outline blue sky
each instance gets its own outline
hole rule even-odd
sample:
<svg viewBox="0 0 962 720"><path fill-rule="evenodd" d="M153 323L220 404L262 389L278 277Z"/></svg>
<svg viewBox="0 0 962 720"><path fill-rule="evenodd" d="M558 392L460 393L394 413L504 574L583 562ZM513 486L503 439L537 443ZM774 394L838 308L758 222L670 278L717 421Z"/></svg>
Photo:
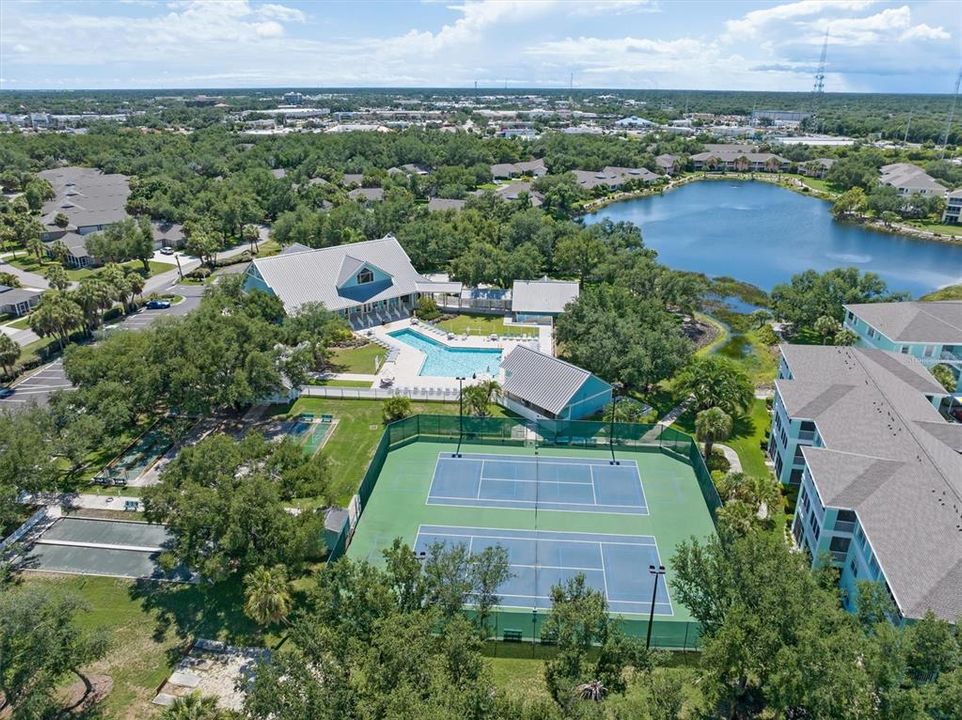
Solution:
<svg viewBox="0 0 962 720"><path fill-rule="evenodd" d="M0 5L0 88L75 88L441 86L548 87L573 85L584 88L668 88L809 91L827 28L829 35L826 92L950 92L962 61L962 1L891 2L868 0L801 0L778 2L643 0L585 1L581 0L341 1L175 0L1 0Z"/></svg>

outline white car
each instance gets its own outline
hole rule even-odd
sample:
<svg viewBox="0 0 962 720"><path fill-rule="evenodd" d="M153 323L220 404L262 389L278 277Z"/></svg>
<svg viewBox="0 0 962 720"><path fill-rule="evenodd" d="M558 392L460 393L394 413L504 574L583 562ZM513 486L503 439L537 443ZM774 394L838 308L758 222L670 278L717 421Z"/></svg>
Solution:
<svg viewBox="0 0 962 720"><path fill-rule="evenodd" d="M175 249L169 246L165 246L160 249L160 253L164 255L171 255L175 254Z"/></svg>

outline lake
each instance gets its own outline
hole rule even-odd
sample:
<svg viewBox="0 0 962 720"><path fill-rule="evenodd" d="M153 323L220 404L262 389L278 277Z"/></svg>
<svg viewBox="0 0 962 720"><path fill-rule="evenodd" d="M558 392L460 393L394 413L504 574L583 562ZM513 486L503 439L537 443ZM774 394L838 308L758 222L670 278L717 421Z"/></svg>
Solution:
<svg viewBox="0 0 962 720"><path fill-rule="evenodd" d="M829 203L762 181L716 180L691 183L663 194L616 202L584 218L586 225L603 220L629 221L641 227L645 244L658 252L659 260L671 267L704 273L710 276L730 276L753 284L766 290L809 268L819 271L850 265L879 274L892 290L907 290L915 297L948 284L962 283L962 246L920 240L873 231L856 225L834 222Z"/></svg>

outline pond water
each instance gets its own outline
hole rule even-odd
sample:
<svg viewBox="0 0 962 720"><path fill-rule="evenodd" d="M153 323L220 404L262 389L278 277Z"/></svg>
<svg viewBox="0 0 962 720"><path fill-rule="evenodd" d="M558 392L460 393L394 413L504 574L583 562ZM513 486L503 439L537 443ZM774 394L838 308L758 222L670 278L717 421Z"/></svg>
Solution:
<svg viewBox="0 0 962 720"><path fill-rule="evenodd" d="M852 266L879 274L892 290L905 290L917 296L949 284L962 283L962 245L925 241L873 231L857 225L834 222L829 203L765 182L717 180L691 183L664 194L616 202L584 218L586 225L603 220L628 221L640 226L646 245L658 251L660 261L674 268L701 272L711 276L730 276L753 284L767 291L796 274L810 268L821 272L835 267Z"/></svg>

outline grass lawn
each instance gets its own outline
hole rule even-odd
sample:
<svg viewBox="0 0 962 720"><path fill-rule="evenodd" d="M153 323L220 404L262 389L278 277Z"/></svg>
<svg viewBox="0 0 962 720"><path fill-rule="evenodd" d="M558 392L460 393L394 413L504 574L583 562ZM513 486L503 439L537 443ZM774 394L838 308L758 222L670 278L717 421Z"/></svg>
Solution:
<svg viewBox="0 0 962 720"><path fill-rule="evenodd" d="M30 316L27 314L17 319L12 322L8 323L8 327L13 327L19 329L25 329L29 327Z"/></svg>
<svg viewBox="0 0 962 720"><path fill-rule="evenodd" d="M538 330L532 327L510 325L506 325L504 316L478 315L462 314L450 319L441 321L437 323L439 327L457 334L480 335L488 335L493 334L532 337L537 336Z"/></svg>
<svg viewBox="0 0 962 720"><path fill-rule="evenodd" d="M534 647L527 643L512 644L489 642L484 651L495 685L510 697L530 702L551 699L543 676L545 663L554 653L554 648L546 648L539 645ZM678 676L683 681L688 702L696 705L701 698L697 680L697 667L699 655L695 653L673 653L666 656L665 666L660 666L659 671ZM645 692L640 681L636 680L628 689L623 699L612 695L606 703L612 708Z"/></svg>
<svg viewBox="0 0 962 720"><path fill-rule="evenodd" d="M7 262L12 265L26 271L35 273L45 277L47 269L54 264L53 260L47 259L42 263L38 262L35 256L22 255L15 259L8 257ZM146 278L165 272L176 269L176 265L154 261L148 261L149 270L144 274L143 264L138 260L133 260L122 264L123 267L136 271ZM93 276L101 272L102 268L70 268L65 266L64 268L69 279L74 281Z"/></svg>
<svg viewBox="0 0 962 720"><path fill-rule="evenodd" d="M387 350L383 347L372 342L362 346L347 348L332 348L331 363L335 370L342 373L375 374L375 358L379 368L386 356Z"/></svg>
<svg viewBox="0 0 962 720"><path fill-rule="evenodd" d="M924 295L920 299L924 301L962 300L962 284L948 286Z"/></svg>
<svg viewBox="0 0 962 720"><path fill-rule="evenodd" d="M67 592L78 594L88 605L91 612L78 615L79 624L86 628L109 627L112 640L107 656L84 670L89 673L110 675L113 680L113 689L100 707L103 717L129 719L158 716L161 711L150 704L156 691L195 637L226 640L234 644L263 644L264 638L258 638L253 624L242 615L243 598L239 585L186 585L128 581L109 578L26 574L22 577L24 586L41 587L46 593ZM274 644L277 639L267 636L267 643Z"/></svg>
<svg viewBox="0 0 962 720"><path fill-rule="evenodd" d="M734 420L733 436L722 443L731 447L738 455L745 473L754 476L764 477L771 472L765 463L765 453L761 447L761 443L770 427L770 419L765 400L756 398L749 413ZM694 413L688 412L681 416L672 426L694 436L695 417Z"/></svg>
<svg viewBox="0 0 962 720"><path fill-rule="evenodd" d="M711 316L701 313L695 313L696 319L700 322L710 325L715 328L717 333L714 339L709 343L696 351L696 355L704 356L715 352L728 342L730 335L728 328L722 323Z"/></svg>
<svg viewBox="0 0 962 720"><path fill-rule="evenodd" d="M907 224L920 230L934 233L956 237L962 237L962 225L958 224L946 224L918 221L908 221Z"/></svg>
<svg viewBox="0 0 962 720"><path fill-rule="evenodd" d="M331 460L332 473L336 480L338 502L345 506L360 484L384 427L382 415L383 400L350 400L301 397L290 408L280 412L294 415L304 412L333 415L339 422L321 452ZM443 414L457 414L458 403L422 402L412 402L412 413ZM491 405L493 416L506 416L506 411L499 406Z"/></svg>
<svg viewBox="0 0 962 720"><path fill-rule="evenodd" d="M360 380L320 379L322 380L313 380L308 384L316 386L351 388L371 388L371 382Z"/></svg>
<svg viewBox="0 0 962 720"><path fill-rule="evenodd" d="M272 240L258 243L258 250L255 256L260 258L272 256L278 254L282 248L279 242Z"/></svg>

